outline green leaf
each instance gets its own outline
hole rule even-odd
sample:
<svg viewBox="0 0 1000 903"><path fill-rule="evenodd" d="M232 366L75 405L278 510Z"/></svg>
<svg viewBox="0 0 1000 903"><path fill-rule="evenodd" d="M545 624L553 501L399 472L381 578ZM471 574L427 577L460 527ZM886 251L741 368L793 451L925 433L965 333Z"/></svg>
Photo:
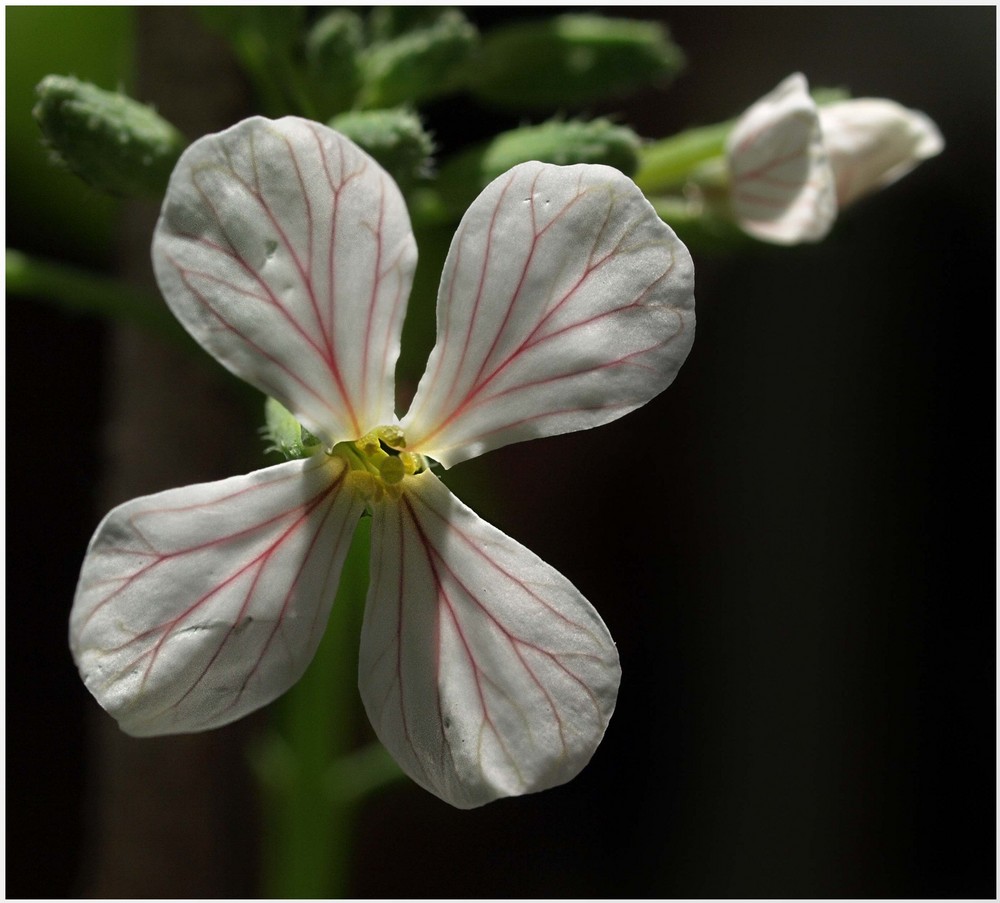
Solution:
<svg viewBox="0 0 1000 903"><path fill-rule="evenodd" d="M407 33L432 27L443 18L453 17L457 11L454 7L414 6L377 6L371 8L367 20L369 38L371 43L385 42L403 36Z"/></svg>

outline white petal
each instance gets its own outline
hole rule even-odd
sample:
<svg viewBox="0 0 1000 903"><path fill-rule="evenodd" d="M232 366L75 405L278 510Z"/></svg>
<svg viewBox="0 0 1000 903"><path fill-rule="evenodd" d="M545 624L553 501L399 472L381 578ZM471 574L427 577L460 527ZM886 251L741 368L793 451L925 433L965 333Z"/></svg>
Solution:
<svg viewBox="0 0 1000 903"><path fill-rule="evenodd" d="M809 93L806 79L800 74L794 74L781 83L776 89L753 105L739 118L726 143L731 181L731 204L735 219L744 231L762 240L780 244L792 244L823 239L830 229L837 215L833 176L823 145L816 106Z"/></svg>
<svg viewBox="0 0 1000 903"><path fill-rule="evenodd" d="M620 676L617 652L605 625L587 600L558 572L465 507L428 471L409 480L402 499L375 508L372 538L372 578L362 634L358 683L370 720L382 742L412 779L454 806L471 809L497 798L542 790L568 781L585 766L602 738L614 708Z"/></svg>
<svg viewBox="0 0 1000 903"><path fill-rule="evenodd" d="M921 162L940 153L944 147L944 141L935 123L921 112L908 109L890 100L865 98L844 101L820 108L819 113L824 142L836 180L838 201L843 207L865 194L891 184L909 172Z"/></svg>
<svg viewBox="0 0 1000 903"><path fill-rule="evenodd" d="M255 117L193 143L183 154L171 178L153 243L153 261L159 285L172 310L196 339L226 367L290 408L310 431L331 443L359 436L394 417L393 376L402 322L417 255L404 200L394 182L374 160L343 136L320 124L291 117L273 121Z"/></svg>
<svg viewBox="0 0 1000 903"><path fill-rule="evenodd" d="M98 527L87 552L70 618L71 649L86 685L126 732L138 736L198 731L227 724L268 703L289 688L304 672L322 635L360 508L352 493L344 490L342 460L322 456L291 462L222 481L171 490L128 502L113 510Z"/></svg>
<svg viewBox="0 0 1000 903"><path fill-rule="evenodd" d="M694 338L693 266L687 249L659 218L633 182L609 166L585 165L562 167L535 162L518 165L487 187L463 217L446 261L438 301L438 336L410 411L402 423L409 447L450 465L512 442L588 428L614 420L648 401L670 384L687 355Z"/></svg>

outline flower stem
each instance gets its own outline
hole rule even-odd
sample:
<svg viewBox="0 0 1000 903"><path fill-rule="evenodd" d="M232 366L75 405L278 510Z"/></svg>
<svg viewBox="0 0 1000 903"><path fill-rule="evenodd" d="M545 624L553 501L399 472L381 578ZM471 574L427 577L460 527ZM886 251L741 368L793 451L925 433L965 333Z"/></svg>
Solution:
<svg viewBox="0 0 1000 903"><path fill-rule="evenodd" d="M159 297L153 293L134 288L120 280L101 276L72 267L39 259L9 248L6 251L6 286L9 294L35 298L51 302L70 311L100 316L119 322L128 322L181 344L187 348L194 348L193 342Z"/></svg>
<svg viewBox="0 0 1000 903"><path fill-rule="evenodd" d="M640 152L640 167L633 180L647 194L662 193L678 189L690 178L693 172L708 161L722 156L725 149L725 140L734 123L727 122L720 124L688 130L672 137L645 145Z"/></svg>
<svg viewBox="0 0 1000 903"><path fill-rule="evenodd" d="M306 674L280 702L279 727L257 753L255 764L264 789L263 895L273 898L340 898L348 895L355 809L359 797L330 786L331 765L353 750L359 712L356 674L358 641L368 579L370 518L362 518L344 565L339 588L325 636Z"/></svg>

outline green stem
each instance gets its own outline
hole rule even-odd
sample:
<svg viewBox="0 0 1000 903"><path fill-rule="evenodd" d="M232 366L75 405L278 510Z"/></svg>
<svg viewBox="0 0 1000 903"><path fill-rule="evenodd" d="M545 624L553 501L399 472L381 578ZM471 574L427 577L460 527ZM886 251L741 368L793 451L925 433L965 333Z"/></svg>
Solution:
<svg viewBox="0 0 1000 903"><path fill-rule="evenodd" d="M732 128L732 121L720 124L689 130L672 137L645 145L640 152L640 167L633 180L647 194L662 193L678 189L690 178L694 171L710 160L718 158L724 154L726 137Z"/></svg>
<svg viewBox="0 0 1000 903"><path fill-rule="evenodd" d="M367 746L357 750L331 763L327 771L326 780L327 791L331 799L343 801L347 803L357 803L372 793L401 779L404 775L399 766L380 742L373 742Z"/></svg>
<svg viewBox="0 0 1000 903"><path fill-rule="evenodd" d="M348 894L354 818L359 797L331 784L331 763L349 754L353 747L358 719L357 665L360 625L367 588L370 539L370 518L362 518L347 556L327 630L308 672L280 702L279 728L257 755L256 766L265 790L264 896L275 898L342 898Z"/></svg>
<svg viewBox="0 0 1000 903"><path fill-rule="evenodd" d="M128 322L190 348L194 344L162 300L156 294L134 288L116 279L100 276L68 266L38 259L12 249L6 249L6 286L8 293L48 301L71 311L99 316L121 322Z"/></svg>

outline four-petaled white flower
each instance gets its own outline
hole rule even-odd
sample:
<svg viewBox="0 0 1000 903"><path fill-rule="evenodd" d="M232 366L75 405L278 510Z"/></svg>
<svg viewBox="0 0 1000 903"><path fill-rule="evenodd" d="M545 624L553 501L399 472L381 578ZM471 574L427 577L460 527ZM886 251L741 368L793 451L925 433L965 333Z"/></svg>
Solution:
<svg viewBox="0 0 1000 903"><path fill-rule="evenodd" d="M87 687L128 733L138 736L196 731L224 725L275 699L303 674L324 629L354 527L366 507L372 516L371 578L362 631L358 687L377 736L416 783L462 808L565 783L590 760L614 709L621 670L613 640L594 608L562 575L461 504L432 471L521 440L598 426L637 408L670 385L694 338L693 269L689 253L628 178L606 166L520 164L487 187L464 215L447 258L438 297L438 339L408 414L394 416L394 367L417 254L406 208L397 186L376 162L343 136L312 121L251 119L191 144L172 175L153 243L154 270L169 306L194 337L227 368L284 404L323 444L320 453L222 481L171 490L123 504L105 517L88 547L71 616L71 647Z"/></svg>
<svg viewBox="0 0 1000 903"><path fill-rule="evenodd" d="M840 209L868 193L893 183L923 161L942 152L945 143L935 124L923 113L905 108L890 100L866 98L846 100L818 107L810 95L806 78L796 72L740 116L726 142L731 184L730 201L734 219L744 231L762 240L780 244L821 241L830 231Z"/></svg>

